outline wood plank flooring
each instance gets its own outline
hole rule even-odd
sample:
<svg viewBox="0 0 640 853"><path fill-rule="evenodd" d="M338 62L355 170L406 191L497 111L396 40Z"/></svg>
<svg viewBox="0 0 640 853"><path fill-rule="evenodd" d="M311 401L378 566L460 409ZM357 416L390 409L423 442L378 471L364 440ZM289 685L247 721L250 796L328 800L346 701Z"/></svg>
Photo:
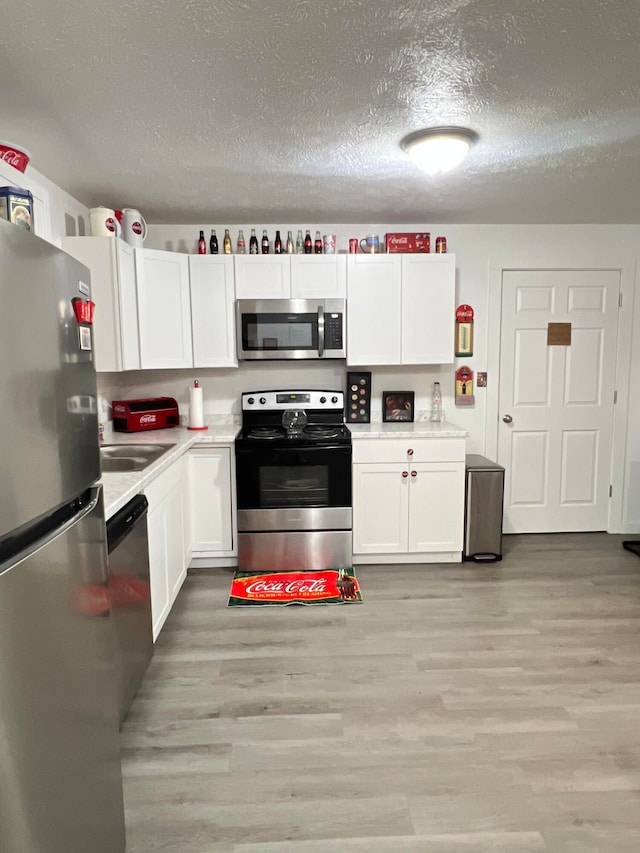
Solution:
<svg viewBox="0 0 640 853"><path fill-rule="evenodd" d="M559 534L505 537L502 563L357 568L364 596L364 605L254 609L226 609L231 571L192 571L156 645L155 657L122 731L129 853L501 853L637 853L640 849L640 558L622 549L620 536Z"/></svg>

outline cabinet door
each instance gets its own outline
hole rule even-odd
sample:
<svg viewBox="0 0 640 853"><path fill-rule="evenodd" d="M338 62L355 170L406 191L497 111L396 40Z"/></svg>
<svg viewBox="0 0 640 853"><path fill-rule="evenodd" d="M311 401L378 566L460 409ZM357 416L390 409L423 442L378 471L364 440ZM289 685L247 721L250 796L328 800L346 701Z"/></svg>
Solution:
<svg viewBox="0 0 640 853"><path fill-rule="evenodd" d="M413 552L441 552L462 551L463 544L464 478L465 465L461 462L442 462L438 463L416 464L410 465L409 490L409 536L408 551Z"/></svg>
<svg viewBox="0 0 640 853"><path fill-rule="evenodd" d="M169 598L169 608L171 608L186 577L187 564L185 560L186 520L185 491L185 482L183 478L169 495L166 502L167 522L167 582Z"/></svg>
<svg viewBox="0 0 640 853"><path fill-rule="evenodd" d="M94 327L95 366L97 371L119 372L125 370L140 369L140 363L136 279L133 249L121 240L98 237L67 237L62 240L61 247L90 269L91 277L91 289L92 299L96 304Z"/></svg>
<svg viewBox="0 0 640 853"><path fill-rule="evenodd" d="M451 255L432 255L408 254L402 256L402 364L452 363L454 359L455 290L455 257Z"/></svg>
<svg viewBox="0 0 640 853"><path fill-rule="evenodd" d="M353 465L353 549L356 554L396 553L408 551L408 519L409 477L401 476L408 468L391 463Z"/></svg>
<svg viewBox="0 0 640 853"><path fill-rule="evenodd" d="M291 279L290 256L286 255L262 255L258 256L244 255L234 256L235 266L236 299L259 299L274 298L286 299L291 297Z"/></svg>
<svg viewBox="0 0 640 853"><path fill-rule="evenodd" d="M189 260L193 344L193 367L237 367L235 339L234 288L234 278L233 257L221 255L191 255Z"/></svg>
<svg viewBox="0 0 640 853"><path fill-rule="evenodd" d="M206 551L212 554L233 551L233 503L231 473L231 451L227 448L216 448L212 447L193 450L189 452L189 482L191 502L191 533L194 557Z"/></svg>
<svg viewBox="0 0 640 853"><path fill-rule="evenodd" d="M390 254L377 256L351 255L347 257L347 362L352 365L400 364L401 355L401 256Z"/></svg>
<svg viewBox="0 0 640 853"><path fill-rule="evenodd" d="M146 249L135 249L139 317L141 368L181 368L193 366L188 256L177 253Z"/></svg>
<svg viewBox="0 0 640 853"><path fill-rule="evenodd" d="M149 513L147 521L149 548L150 577L153 635L154 642L168 614L170 606L169 599L168 560L168 518L166 506L170 498L166 497L153 511Z"/></svg>
<svg viewBox="0 0 640 853"><path fill-rule="evenodd" d="M346 255L295 255L291 257L291 292L292 298L346 298Z"/></svg>

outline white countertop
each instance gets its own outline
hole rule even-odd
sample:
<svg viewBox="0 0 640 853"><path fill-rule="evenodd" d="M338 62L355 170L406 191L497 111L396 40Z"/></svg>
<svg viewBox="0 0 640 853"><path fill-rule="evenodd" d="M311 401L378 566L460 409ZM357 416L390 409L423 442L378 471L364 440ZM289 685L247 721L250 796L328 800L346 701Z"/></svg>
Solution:
<svg viewBox="0 0 640 853"><path fill-rule="evenodd" d="M163 471L191 447L215 444L232 447L239 428L236 424L210 425L206 431L193 431L180 427L131 433L114 432L103 440L102 445L115 444L135 445L140 444L170 444L175 446L141 471L121 473L103 473L101 480L104 493L105 517L108 519Z"/></svg>
<svg viewBox="0 0 640 853"><path fill-rule="evenodd" d="M401 438L463 438L468 436L468 431L446 421L435 423L426 420L411 422L375 422L363 424L348 424L353 440L368 439Z"/></svg>

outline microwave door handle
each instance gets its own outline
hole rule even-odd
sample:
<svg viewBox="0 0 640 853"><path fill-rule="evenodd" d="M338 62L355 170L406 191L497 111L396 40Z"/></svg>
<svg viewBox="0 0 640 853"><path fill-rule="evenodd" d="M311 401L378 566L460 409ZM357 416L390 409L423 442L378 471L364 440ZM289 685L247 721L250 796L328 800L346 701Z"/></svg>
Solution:
<svg viewBox="0 0 640 853"><path fill-rule="evenodd" d="M317 314L318 320L318 355L321 359L324 355L325 345L325 326L324 309L322 305L319 305Z"/></svg>

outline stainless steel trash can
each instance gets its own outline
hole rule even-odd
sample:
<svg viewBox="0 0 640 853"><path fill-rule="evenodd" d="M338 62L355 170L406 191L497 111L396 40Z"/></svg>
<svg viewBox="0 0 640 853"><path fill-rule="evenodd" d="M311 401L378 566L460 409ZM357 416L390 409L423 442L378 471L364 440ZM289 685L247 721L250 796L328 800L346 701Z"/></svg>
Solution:
<svg viewBox="0 0 640 853"><path fill-rule="evenodd" d="M502 529L504 480L505 468L480 455L466 454L464 547L463 552L464 560L473 560L479 562L497 561L502 559Z"/></svg>

